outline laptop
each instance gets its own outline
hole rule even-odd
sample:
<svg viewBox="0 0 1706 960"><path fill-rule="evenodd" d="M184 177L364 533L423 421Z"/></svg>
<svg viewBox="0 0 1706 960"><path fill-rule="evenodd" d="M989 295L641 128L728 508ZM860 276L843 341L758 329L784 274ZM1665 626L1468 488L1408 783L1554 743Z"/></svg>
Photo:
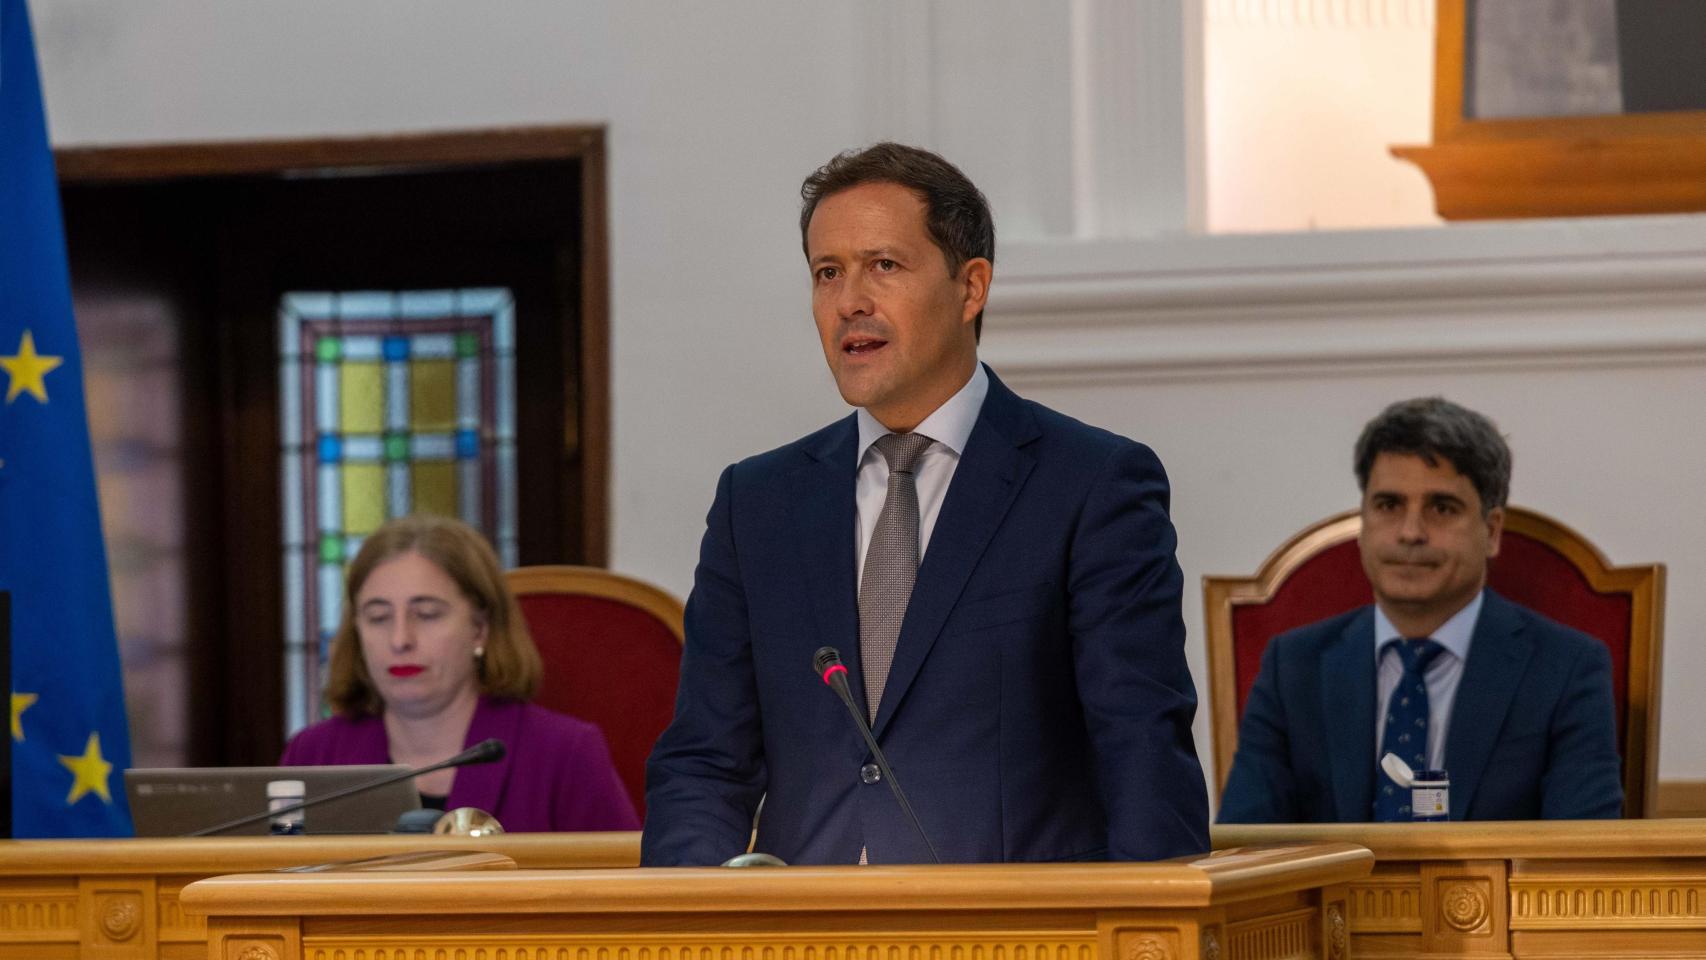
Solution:
<svg viewBox="0 0 1706 960"><path fill-rule="evenodd" d="M186 768L142 768L125 770L125 785L137 837L176 837L267 809L266 785L273 780L302 780L309 800L408 770L403 765L340 765L326 766ZM412 777L346 798L306 808L301 812L306 835L390 833L402 813L420 808L419 794ZM264 819L248 826L222 832L218 836L268 835L271 825Z"/></svg>

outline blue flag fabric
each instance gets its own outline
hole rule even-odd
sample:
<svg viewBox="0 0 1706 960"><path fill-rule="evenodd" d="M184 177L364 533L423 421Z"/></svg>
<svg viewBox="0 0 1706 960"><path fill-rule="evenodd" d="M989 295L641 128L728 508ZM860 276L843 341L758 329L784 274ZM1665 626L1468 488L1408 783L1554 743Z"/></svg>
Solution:
<svg viewBox="0 0 1706 960"><path fill-rule="evenodd" d="M12 592L13 687L10 693L13 770L14 837L122 836L132 833L120 772L130 765L130 748L88 430L56 179L48 140L30 25L24 0L0 0L0 389L0 589Z"/></svg>

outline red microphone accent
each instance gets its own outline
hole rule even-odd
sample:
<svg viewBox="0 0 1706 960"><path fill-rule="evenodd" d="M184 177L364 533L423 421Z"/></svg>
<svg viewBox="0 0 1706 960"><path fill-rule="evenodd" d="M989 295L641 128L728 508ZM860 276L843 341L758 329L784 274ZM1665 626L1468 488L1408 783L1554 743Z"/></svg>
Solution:
<svg viewBox="0 0 1706 960"><path fill-rule="evenodd" d="M844 674L848 673L847 669L843 664L835 663L828 667L823 671L822 678L826 685L830 683L830 677L837 672Z"/></svg>

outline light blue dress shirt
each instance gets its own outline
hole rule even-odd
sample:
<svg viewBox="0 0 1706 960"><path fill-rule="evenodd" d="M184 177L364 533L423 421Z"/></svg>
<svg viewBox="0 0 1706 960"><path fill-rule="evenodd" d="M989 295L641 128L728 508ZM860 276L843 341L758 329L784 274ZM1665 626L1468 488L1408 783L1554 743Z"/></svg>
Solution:
<svg viewBox="0 0 1706 960"><path fill-rule="evenodd" d="M1484 598L1484 589L1431 635L1431 639L1443 647L1445 652L1435 658L1424 673L1429 702L1427 758L1430 769L1447 769L1445 751L1452 709ZM1375 740L1377 766L1390 699L1403 674L1403 663L1397 651L1385 645L1392 640L1407 639L1397 630L1377 603L1375 607L1374 634L1374 651L1377 669L1377 700Z"/></svg>

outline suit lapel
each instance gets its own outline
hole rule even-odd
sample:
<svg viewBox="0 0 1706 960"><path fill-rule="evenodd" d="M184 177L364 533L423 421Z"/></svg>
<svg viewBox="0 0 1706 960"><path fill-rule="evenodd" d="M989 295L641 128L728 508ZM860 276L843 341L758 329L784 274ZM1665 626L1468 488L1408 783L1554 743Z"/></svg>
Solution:
<svg viewBox="0 0 1706 960"><path fill-rule="evenodd" d="M1469 654L1453 704L1444 761L1450 776L1451 819L1463 820L1485 771L1489 758L1533 650L1533 640L1526 635L1512 605L1488 590L1474 632Z"/></svg>
<svg viewBox="0 0 1706 960"><path fill-rule="evenodd" d="M1341 821L1365 821L1371 816L1374 776L1376 679L1373 649L1373 612L1370 606L1350 619L1336 641L1325 651L1319 666L1322 716L1326 722L1326 735L1337 818Z"/></svg>
<svg viewBox="0 0 1706 960"><path fill-rule="evenodd" d="M502 759L492 763L469 765L457 770L446 805L448 810L466 806L496 814L500 806L511 765L522 713L522 703L510 701L494 701L481 696L465 740L464 749L488 738L498 738L511 750Z"/></svg>
<svg viewBox="0 0 1706 960"><path fill-rule="evenodd" d="M916 676L966 584L1034 464L1034 459L1020 449L1040 435L1035 420L1022 401L989 371L989 390L947 491L913 589L873 729L876 736L882 736Z"/></svg>
<svg viewBox="0 0 1706 960"><path fill-rule="evenodd" d="M817 647L827 645L840 650L851 688L862 699L863 684L858 647L858 621L855 570L856 485L858 432L856 419L851 415L805 450L810 462L794 474L795 491L789 499L795 513L790 529L798 531L796 543L812 603L817 632Z"/></svg>

